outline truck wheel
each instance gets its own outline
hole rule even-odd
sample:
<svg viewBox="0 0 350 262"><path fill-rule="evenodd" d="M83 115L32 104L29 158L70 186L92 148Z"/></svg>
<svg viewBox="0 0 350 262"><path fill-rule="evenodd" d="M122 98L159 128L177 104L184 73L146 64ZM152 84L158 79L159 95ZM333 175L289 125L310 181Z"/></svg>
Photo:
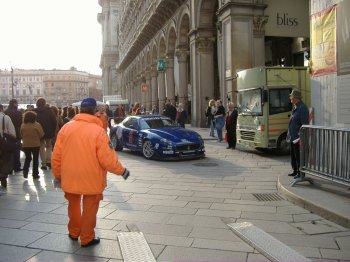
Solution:
<svg viewBox="0 0 350 262"><path fill-rule="evenodd" d="M281 154L286 155L290 153L290 145L286 140L286 136L288 136L284 133L285 134L282 134L279 138L277 142L277 146L276 150L278 154Z"/></svg>

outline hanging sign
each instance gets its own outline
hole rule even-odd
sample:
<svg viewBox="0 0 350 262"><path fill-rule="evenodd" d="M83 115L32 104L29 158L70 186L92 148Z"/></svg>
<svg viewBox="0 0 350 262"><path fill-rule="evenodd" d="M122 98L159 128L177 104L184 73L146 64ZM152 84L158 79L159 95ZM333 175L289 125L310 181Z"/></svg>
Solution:
<svg viewBox="0 0 350 262"><path fill-rule="evenodd" d="M160 72L165 72L166 70L166 60L164 59L159 59L157 65L157 71Z"/></svg>

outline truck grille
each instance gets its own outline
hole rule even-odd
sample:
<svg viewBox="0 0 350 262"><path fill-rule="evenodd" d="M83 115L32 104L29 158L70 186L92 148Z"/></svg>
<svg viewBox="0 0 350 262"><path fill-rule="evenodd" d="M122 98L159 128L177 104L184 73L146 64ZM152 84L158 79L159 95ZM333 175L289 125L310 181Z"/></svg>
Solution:
<svg viewBox="0 0 350 262"><path fill-rule="evenodd" d="M242 140L254 141L255 136L255 132L253 131L242 131L241 129L240 134Z"/></svg>

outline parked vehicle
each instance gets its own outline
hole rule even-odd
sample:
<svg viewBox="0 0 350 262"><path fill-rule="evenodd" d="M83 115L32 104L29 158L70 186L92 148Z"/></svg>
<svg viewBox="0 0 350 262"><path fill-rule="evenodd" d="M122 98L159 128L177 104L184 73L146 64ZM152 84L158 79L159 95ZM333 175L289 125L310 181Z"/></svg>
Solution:
<svg viewBox="0 0 350 262"><path fill-rule="evenodd" d="M258 67L238 72L237 84L239 113L237 124L237 143L251 148L255 148L259 150L269 149L273 149L281 154L288 154L290 145L286 141L289 119L291 114L292 106L289 95L294 88L302 93L302 98L306 105L310 105L310 79L306 67Z"/></svg>
<svg viewBox="0 0 350 262"><path fill-rule="evenodd" d="M142 153L146 159L151 159L156 158L165 160L186 159L193 159L205 157L205 151L204 142L200 135L196 132L191 130L179 127L176 123L169 118L161 115L140 115L136 116L129 116L119 124L113 127L110 131L110 138L114 149L120 151L125 148Z"/></svg>

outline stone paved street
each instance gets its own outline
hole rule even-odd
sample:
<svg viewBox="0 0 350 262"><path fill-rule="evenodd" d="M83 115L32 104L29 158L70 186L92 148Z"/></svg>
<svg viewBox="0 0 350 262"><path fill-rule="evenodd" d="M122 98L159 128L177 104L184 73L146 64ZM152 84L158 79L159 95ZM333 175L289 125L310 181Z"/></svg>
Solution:
<svg viewBox="0 0 350 262"><path fill-rule="evenodd" d="M117 237L117 232L136 228L143 233L157 261L267 261L267 259L237 236L227 227L228 223L247 221L255 225L303 255L315 261L326 260L350 260L350 230L291 203L281 193L282 201L260 201L252 194L267 193L277 193L277 177L290 171L289 157L264 154L244 149L234 150L226 150L226 143L218 143L214 140L206 140L206 159L175 162L150 161L129 151L119 153L120 160L131 172L130 178L125 182L120 176L108 175L108 185L98 214L97 235L102 238L100 245L94 247L82 249L79 243L70 241L67 236L67 210L62 191L53 188L51 171L44 171L38 181L25 180L20 173L10 176L7 191L0 191L0 261L123 261Z"/></svg>

